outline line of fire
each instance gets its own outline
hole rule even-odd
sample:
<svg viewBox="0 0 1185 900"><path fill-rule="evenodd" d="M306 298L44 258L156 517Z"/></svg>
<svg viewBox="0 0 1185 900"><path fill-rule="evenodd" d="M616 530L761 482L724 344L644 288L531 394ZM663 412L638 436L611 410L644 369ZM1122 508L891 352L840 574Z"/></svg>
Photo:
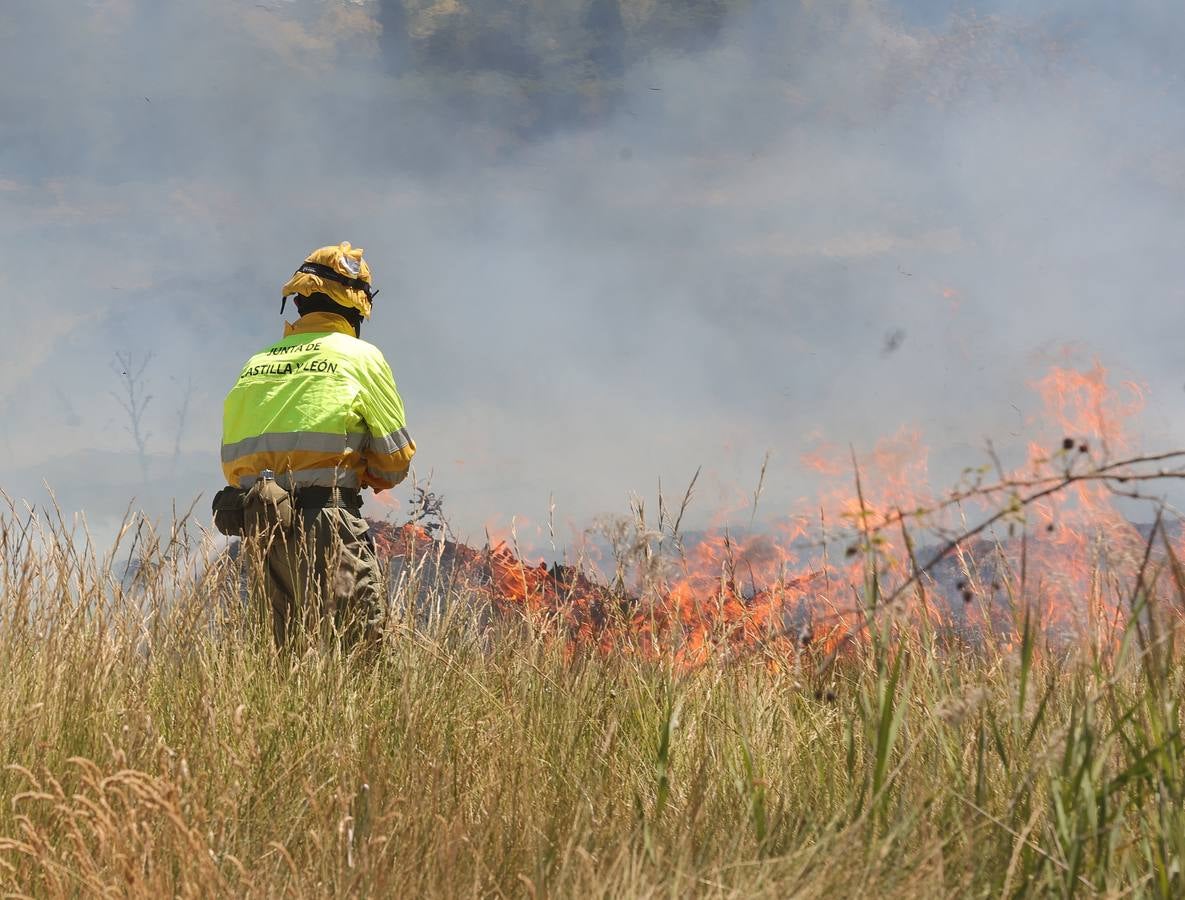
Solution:
<svg viewBox="0 0 1185 900"><path fill-rule="evenodd" d="M684 539L670 510L649 528L643 517L629 523L622 540L573 564L530 562L510 534L493 535L482 549L451 539L430 494L421 493L419 513L403 524L372 519L379 553L389 564L396 592L414 598L449 594L485 611L490 622L516 623L564 641L570 653L629 653L690 668L712 662L754 662L773 667L826 665L887 629L927 630L951 649L1010 648L1035 628L1051 653L1087 645L1097 651L1116 650L1132 615L1131 585L1143 582L1146 592L1179 588L1185 575L1180 563L1185 537L1168 519L1157 488L1185 474L1185 455L1138 453L1129 435L1144 403L1139 384L1110 385L1106 369L1099 363L1083 370L1055 367L1034 386L1043 400L1048 441L1031 443L1022 466L1006 469L989 447L985 464L965 471L961 482L943 492L927 487L926 451L918 434L908 429L881 441L863 460L846 448L822 448L802 458L835 485L776 533L736 533L724 528Z"/></svg>

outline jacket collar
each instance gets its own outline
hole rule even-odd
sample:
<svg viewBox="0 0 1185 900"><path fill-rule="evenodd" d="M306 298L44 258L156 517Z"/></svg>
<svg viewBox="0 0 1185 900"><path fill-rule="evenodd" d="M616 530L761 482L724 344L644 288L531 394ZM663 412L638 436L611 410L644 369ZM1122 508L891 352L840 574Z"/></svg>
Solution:
<svg viewBox="0 0 1185 900"><path fill-rule="evenodd" d="M284 331L284 338L294 334L338 332L355 338L354 329L344 318L333 313L323 312L314 312L302 316L294 323L285 322Z"/></svg>

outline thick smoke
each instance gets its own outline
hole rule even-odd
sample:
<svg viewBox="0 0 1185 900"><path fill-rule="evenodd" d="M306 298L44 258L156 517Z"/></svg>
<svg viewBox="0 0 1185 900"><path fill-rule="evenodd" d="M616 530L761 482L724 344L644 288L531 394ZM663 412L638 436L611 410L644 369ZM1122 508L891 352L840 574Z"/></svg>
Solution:
<svg viewBox="0 0 1185 900"><path fill-rule="evenodd" d="M0 227L7 250L0 277L8 339L0 402L0 488L35 499L48 481L64 505L100 521L120 514L133 494L154 509L217 487L220 404L243 358L279 334L279 287L309 248L345 239L364 247L383 293L365 335L387 352L407 402L421 479L430 474L462 534L516 514L540 521L553 495L560 519L578 523L624 507L628 493L681 486L702 463L701 517L751 491L765 452L772 452L763 509L782 514L814 488L798 457L820 439L861 448L907 424L923 430L939 482L972 462L983 437L1021 447L1037 408L1029 384L1054 360L1102 361L1150 389L1143 438L1149 446L1183 445L1179 335L1185 169L1180 48L1185 13L1169 3L980 3L953 14L936 2L639 2L491 0L162 4L150 0L8 3L0 28L7 78L0 82ZM117 353L142 372L141 459Z"/></svg>

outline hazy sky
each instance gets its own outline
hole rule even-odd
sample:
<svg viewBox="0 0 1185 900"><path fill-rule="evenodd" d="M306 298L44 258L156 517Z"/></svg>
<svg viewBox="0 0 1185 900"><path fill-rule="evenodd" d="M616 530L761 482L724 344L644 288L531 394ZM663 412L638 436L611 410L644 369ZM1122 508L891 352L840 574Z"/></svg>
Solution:
<svg viewBox="0 0 1185 900"><path fill-rule="evenodd" d="M816 488L799 457L821 441L862 449L905 425L922 430L939 483L975 462L984 437L1015 447L1042 428L1031 383L1054 361L1105 362L1117 377L1145 384L1149 405L1138 427L1148 448L1185 447L1182 305L1185 269L1185 7L1170 2L996 2L949 7L934 1L753 2L700 51L653 51L594 120L528 133L514 126L528 104L513 83L488 74L483 114L444 99L437 72L395 78L379 44L377 4L366 2L161 3L156 0L9 0L0 24L0 236L0 299L8 335L0 393L0 488L31 497L45 478L68 505L103 519L134 494L152 505L217 489L221 404L243 358L280 335L279 288L311 248L345 239L364 247L382 293L364 335L386 351L407 404L419 478L430 475L460 531L476 536L487 521L544 520L553 495L561 524L625 510L629 491L652 495L659 479L674 492L703 464L698 522L753 489L764 454L772 454L763 508L772 516L793 509ZM117 398L116 352L153 356L144 373L151 468L146 485Z"/></svg>

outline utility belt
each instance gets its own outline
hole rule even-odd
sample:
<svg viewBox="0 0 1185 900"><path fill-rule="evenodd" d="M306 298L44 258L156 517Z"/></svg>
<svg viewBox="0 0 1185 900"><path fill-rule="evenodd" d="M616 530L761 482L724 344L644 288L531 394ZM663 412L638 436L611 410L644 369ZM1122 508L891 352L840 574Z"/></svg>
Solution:
<svg viewBox="0 0 1185 900"><path fill-rule="evenodd" d="M362 493L359 489L336 487L310 486L298 488L291 492L297 509L312 509L334 507L358 510L362 507Z"/></svg>
<svg viewBox="0 0 1185 900"><path fill-rule="evenodd" d="M362 508L361 490L351 488L312 486L300 487L290 491L278 484L270 471L266 471L247 489L228 486L217 493L211 503L215 525L221 533L230 536L243 536L247 534L269 534L293 529L296 519L296 512L329 508L343 508L358 512Z"/></svg>

